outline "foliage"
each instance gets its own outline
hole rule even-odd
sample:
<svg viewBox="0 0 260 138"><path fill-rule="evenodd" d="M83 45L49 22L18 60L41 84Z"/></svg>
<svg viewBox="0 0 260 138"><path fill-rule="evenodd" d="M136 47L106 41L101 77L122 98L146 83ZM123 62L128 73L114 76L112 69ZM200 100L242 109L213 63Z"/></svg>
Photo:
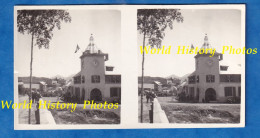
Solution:
<svg viewBox="0 0 260 138"><path fill-rule="evenodd" d="M18 94L21 95L25 95L27 92L26 87L25 89L23 85L18 85Z"/></svg>
<svg viewBox="0 0 260 138"><path fill-rule="evenodd" d="M26 33L31 35L36 38L36 42L35 45L36 45L40 48L44 47L45 48L49 48L49 43L52 38L53 34L52 33L53 30L56 26L59 30L61 26L61 21L70 22L71 22L71 18L68 12L64 10L18 10L17 13L17 24L18 32L22 33L22 34Z"/></svg>
<svg viewBox="0 0 260 138"><path fill-rule="evenodd" d="M137 31L138 29L141 34L143 34L143 48L145 47L146 38L148 38L148 45L149 43L152 48L156 47L160 49L162 41L165 35L164 30L169 26L171 30L173 27L173 21L182 22L183 18L181 14L179 9L139 9L137 13ZM142 59L142 76L141 95L141 122L143 122L143 93L144 73L144 62L145 56L144 51L143 49Z"/></svg>
<svg viewBox="0 0 260 138"><path fill-rule="evenodd" d="M167 27L168 27L171 29L173 29L173 21L182 22L183 20L183 18L179 9L139 9L137 15L137 28L141 34L144 34L144 37L148 38L148 43L151 47L155 47L160 48L161 46L162 39L164 38L165 34L164 32Z"/></svg>

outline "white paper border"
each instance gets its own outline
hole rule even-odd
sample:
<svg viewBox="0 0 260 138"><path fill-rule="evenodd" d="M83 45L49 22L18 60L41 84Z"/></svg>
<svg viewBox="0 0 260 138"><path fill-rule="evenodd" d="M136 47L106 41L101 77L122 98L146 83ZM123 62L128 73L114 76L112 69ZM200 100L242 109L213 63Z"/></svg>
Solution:
<svg viewBox="0 0 260 138"><path fill-rule="evenodd" d="M17 10L26 9L66 9L73 10L71 9L82 10L121 10L121 51L123 56L122 59L122 79L121 86L122 92L121 97L122 101L121 106L121 124L102 124L58 125L38 125L18 124L18 111L14 109L14 130L36 130L63 129L130 129L153 128L208 128L231 127L245 127L245 55L242 55L242 62L241 66L243 70L241 76L241 93L240 124L217 124L213 123L205 124L165 124L161 123L161 124L138 123L138 83L137 79L138 75L138 64L137 60L138 56L137 53L138 49L137 42L137 36L136 21L137 9L149 9L153 8L160 9L168 8L189 9L236 9L241 10L241 45L245 47L245 4L219 4L215 5L208 4L204 5L82 5L48 6L15 6L14 9L14 102L18 102L18 73L16 70L16 66L17 42L17 37L16 16Z"/></svg>

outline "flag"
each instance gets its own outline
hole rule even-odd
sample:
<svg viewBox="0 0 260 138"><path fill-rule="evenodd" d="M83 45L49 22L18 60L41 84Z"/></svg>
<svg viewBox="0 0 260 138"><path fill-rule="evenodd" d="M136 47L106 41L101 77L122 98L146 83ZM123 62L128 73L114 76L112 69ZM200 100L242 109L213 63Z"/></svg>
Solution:
<svg viewBox="0 0 260 138"><path fill-rule="evenodd" d="M78 45L78 43L75 51L76 54L77 52L80 48Z"/></svg>
<svg viewBox="0 0 260 138"><path fill-rule="evenodd" d="M191 49L194 49L194 47L192 43L191 45Z"/></svg>
<svg viewBox="0 0 260 138"><path fill-rule="evenodd" d="M194 49L194 48L193 44L191 44L191 48L189 52L190 54Z"/></svg>

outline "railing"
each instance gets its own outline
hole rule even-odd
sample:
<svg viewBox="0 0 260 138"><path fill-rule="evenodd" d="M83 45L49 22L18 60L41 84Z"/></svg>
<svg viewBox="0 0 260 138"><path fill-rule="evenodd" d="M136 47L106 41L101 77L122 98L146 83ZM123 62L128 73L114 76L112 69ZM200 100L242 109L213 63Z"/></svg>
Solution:
<svg viewBox="0 0 260 138"><path fill-rule="evenodd" d="M168 119L164 111L164 110L161 109L161 106L157 99L158 98L154 98L153 102L152 103L151 110L149 111L150 117L150 123L169 123Z"/></svg>
<svg viewBox="0 0 260 138"><path fill-rule="evenodd" d="M44 109L44 105L42 104L39 110L39 103L36 105L36 109L37 109L35 112L36 124L56 124L54 119L51 113L47 108L45 109ZM41 99L40 98L39 102L44 103L45 102ZM46 108L48 106L46 105L45 105Z"/></svg>

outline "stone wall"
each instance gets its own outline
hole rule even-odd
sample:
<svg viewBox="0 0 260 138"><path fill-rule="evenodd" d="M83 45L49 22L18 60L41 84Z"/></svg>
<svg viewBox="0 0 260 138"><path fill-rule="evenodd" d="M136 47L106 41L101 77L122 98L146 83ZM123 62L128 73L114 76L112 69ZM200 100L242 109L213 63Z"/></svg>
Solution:
<svg viewBox="0 0 260 138"><path fill-rule="evenodd" d="M44 106L43 104L40 110L39 108L40 112L39 110L40 114L40 124L56 124L54 119L51 113L47 108L45 109L43 109L43 105ZM41 99L40 98L39 103L41 100L41 103L43 103L45 102Z"/></svg>
<svg viewBox="0 0 260 138"><path fill-rule="evenodd" d="M168 119L164 111L164 110L161 109L161 106L157 99L158 98L154 98L154 103L153 118L153 123L169 123Z"/></svg>

